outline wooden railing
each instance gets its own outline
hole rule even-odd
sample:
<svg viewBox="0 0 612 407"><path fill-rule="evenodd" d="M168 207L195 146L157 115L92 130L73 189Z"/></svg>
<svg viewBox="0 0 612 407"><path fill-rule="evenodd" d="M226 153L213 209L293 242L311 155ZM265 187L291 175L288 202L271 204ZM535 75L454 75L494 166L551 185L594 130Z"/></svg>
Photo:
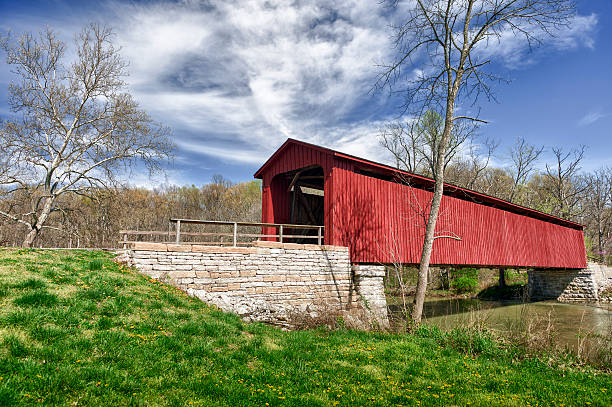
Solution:
<svg viewBox="0 0 612 407"><path fill-rule="evenodd" d="M140 242L144 240L135 240L130 237L139 236L148 236L152 239L156 236L166 239L166 243L170 243L181 244L183 237L192 237L219 238L219 240L207 241L190 241L185 243L208 245L231 245L234 247L241 245L249 245L254 240L262 238L273 238L282 243L287 241L287 239L309 239L316 240L316 244L321 245L323 242L323 226L267 223L218 221L186 219L170 219L170 223L175 225L174 230L162 231L145 231L123 230L119 232L122 238L118 243L123 244L124 250L131 243ZM200 225L215 226L219 227L228 226L232 226L232 232L190 232L181 230L183 225ZM268 229L275 228L275 233L239 233L239 227L254 227L261 228L263 232L264 228ZM316 230L316 235L310 235L294 234L296 229L299 230ZM231 238L231 241L225 242L223 238ZM287 234L289 230L292 234Z"/></svg>

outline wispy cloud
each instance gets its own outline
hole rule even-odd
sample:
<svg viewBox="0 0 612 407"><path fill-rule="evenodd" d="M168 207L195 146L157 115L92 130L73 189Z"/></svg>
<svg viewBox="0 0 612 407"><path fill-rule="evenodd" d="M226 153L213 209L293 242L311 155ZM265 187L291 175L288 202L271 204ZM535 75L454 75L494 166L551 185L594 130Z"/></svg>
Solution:
<svg viewBox="0 0 612 407"><path fill-rule="evenodd" d="M533 35L540 40L540 44L535 43L531 45L546 50L567 51L583 46L589 48L594 48L593 35L598 23L598 17L595 13L588 15L577 15L573 17L567 26L563 26L556 30L551 31L552 36L537 27L530 29ZM536 63L538 58L537 54L530 53L531 49L524 36L518 35L510 26L502 30L499 37L492 37L488 42L481 45L479 51L488 58L499 58L506 68L515 69Z"/></svg>
<svg viewBox="0 0 612 407"><path fill-rule="evenodd" d="M246 0L230 2L215 1L204 3L194 1L135 4L112 3L118 19L119 37L126 55L132 62L132 84L137 95L147 109L168 122L175 130L179 145L189 145L192 151L221 159L245 163L260 163L289 136L380 159L383 155L375 138L381 121L390 114L386 96L369 93L377 72L375 61L389 61L393 51L388 28L389 19L402 18L386 9L358 0L297 2L283 1ZM593 47L591 35L598 16L577 16L569 27L556 33L556 38L546 43L561 51L582 45ZM528 45L508 31L498 43L490 43L486 51L509 64L518 61L525 64Z"/></svg>
<svg viewBox="0 0 612 407"><path fill-rule="evenodd" d="M374 61L385 59L390 49L386 21L372 5L357 1L317 1L300 4L292 2L243 1L239 2L214 2L207 6L194 2L129 5L113 3L114 11L119 17L119 40L127 57L131 62L131 83L138 98L147 109L167 121L175 129L179 146L189 146L190 150L228 160L250 163L260 162L287 137L337 144L330 131L338 132L355 127L351 116L357 106L369 105L360 121L374 115L379 102L368 93L376 73ZM227 144L238 147L245 154L234 154Z"/></svg>
<svg viewBox="0 0 612 407"><path fill-rule="evenodd" d="M215 158L222 161L252 166L260 163L289 136L378 160L386 157L375 138L383 122L397 113L386 95L369 93L377 73L376 62L389 61L393 52L388 24L401 18L402 5L396 12L362 0L316 0L304 2L273 0L199 1L195 0L131 2L113 1L99 3L82 18L68 17L53 14L53 10L42 11L40 16L16 16L16 21L0 20L0 28L40 30L43 22L71 34L81 28L76 24L92 19L110 24L116 29L123 54L130 63L129 81L132 91L145 109L157 119L172 127L180 152ZM576 16L575 24L557 35L555 49L568 49L582 45L593 47L591 33L597 22L597 16ZM498 44L490 44L486 51L510 63L525 54L526 44L507 33Z"/></svg>
<svg viewBox="0 0 612 407"><path fill-rule="evenodd" d="M607 116L607 114L603 113L600 111L593 111L584 115L577 123L577 125L581 127L590 125L603 118Z"/></svg>

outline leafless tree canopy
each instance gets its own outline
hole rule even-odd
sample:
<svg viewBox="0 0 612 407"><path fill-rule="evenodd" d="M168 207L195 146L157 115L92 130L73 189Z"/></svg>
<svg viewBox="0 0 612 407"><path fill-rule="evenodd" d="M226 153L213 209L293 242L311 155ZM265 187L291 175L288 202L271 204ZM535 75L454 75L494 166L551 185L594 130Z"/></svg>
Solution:
<svg viewBox="0 0 612 407"><path fill-rule="evenodd" d="M393 156L396 166L409 172L435 177L437 155L433 153L438 150L444 125L444 119L434 111L427 111L423 116L415 120L404 122L399 121L386 125L380 132L380 143ZM456 157L462 145L469 140L474 140L476 128L473 124L464 122L454 126L444 160L445 169Z"/></svg>
<svg viewBox="0 0 612 407"><path fill-rule="evenodd" d="M30 230L23 243L30 247L52 212L62 210L56 205L58 196L68 193L88 195L93 188L106 188L115 183L128 169L139 166L153 170L159 169L160 160L168 159L173 149L167 129L153 122L127 91L125 81L127 64L113 45L113 34L111 29L92 24L86 27L74 39L76 57L71 61L66 61L66 46L50 28L37 36L27 33L16 39L4 35L1 44L16 79L9 87L9 103L14 115L0 126L0 185L4 185L3 194L21 193L32 203L27 213L0 212L4 216L28 226Z"/></svg>
<svg viewBox="0 0 612 407"><path fill-rule="evenodd" d="M526 181L535 168L535 164L542 154L544 150L544 147L538 147L528 144L524 138L518 137L514 145L509 152L509 157L511 161L510 173L513 181L512 186L508 194L507 199L509 202L513 202L520 187L525 185Z"/></svg>
<svg viewBox="0 0 612 407"><path fill-rule="evenodd" d="M584 222L587 226L586 235L591 240L594 247L593 254L595 258L602 262L609 256L609 251L612 247L612 168L602 168L585 176L586 189L583 194Z"/></svg>
<svg viewBox="0 0 612 407"><path fill-rule="evenodd" d="M175 227L168 222L170 218L204 219L225 221L229 219L257 222L261 221L261 183L257 181L235 184L220 176L216 176L211 183L200 186L165 186L151 190L142 188L123 186L116 189L100 189L93 191L92 199L73 194L65 194L59 197L56 206L61 207L62 211L50 216L46 225L53 228L44 228L36 239L36 246L47 247L80 247L119 248L120 230L144 230L165 231ZM21 246L24 233L28 228L5 217L0 217L0 246ZM0 199L0 210L20 213L27 212L31 203L23 196L17 193ZM199 229L194 226L194 231L211 232L210 227ZM152 236L140 236L149 240Z"/></svg>
<svg viewBox="0 0 612 407"><path fill-rule="evenodd" d="M448 99L456 91L456 100L474 104L482 94L488 98L495 98L490 84L507 80L490 68L495 58L490 50L501 42L504 36L523 37L530 48L541 44L543 38L552 34L558 29L568 26L575 11L574 1L564 0L415 0L413 5L404 5L405 13L402 24L393 26L396 55L392 62L380 64L381 73L376 82L376 88L389 88L392 92L404 95L403 111L419 116L426 110L431 109L446 112ZM458 115L453 120L477 117ZM395 7L400 1L392 0L388 4Z"/></svg>
<svg viewBox="0 0 612 407"><path fill-rule="evenodd" d="M581 169L580 164L584 157L586 146L581 146L580 148L572 150L568 152L564 152L563 148L552 148L556 163L550 167L547 163L544 176L546 180L546 190L552 198L553 204L552 212L563 218L572 218L582 213L584 209L581 207L580 202L582 195L588 187L586 179L579 174Z"/></svg>

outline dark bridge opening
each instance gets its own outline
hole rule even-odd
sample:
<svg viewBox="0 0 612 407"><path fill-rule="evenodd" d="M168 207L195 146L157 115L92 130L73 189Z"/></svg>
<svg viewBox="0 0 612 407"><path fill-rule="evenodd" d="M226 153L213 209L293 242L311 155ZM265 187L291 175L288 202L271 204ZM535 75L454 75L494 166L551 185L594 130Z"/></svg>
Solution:
<svg viewBox="0 0 612 407"><path fill-rule="evenodd" d="M289 206L288 211L290 224L324 226L324 175L323 168L317 165L313 165L288 172L282 175L285 179L288 185L287 193L289 193ZM295 236L300 235L317 235L317 229L290 229L288 234ZM298 243L313 243L312 239L288 238L287 241Z"/></svg>

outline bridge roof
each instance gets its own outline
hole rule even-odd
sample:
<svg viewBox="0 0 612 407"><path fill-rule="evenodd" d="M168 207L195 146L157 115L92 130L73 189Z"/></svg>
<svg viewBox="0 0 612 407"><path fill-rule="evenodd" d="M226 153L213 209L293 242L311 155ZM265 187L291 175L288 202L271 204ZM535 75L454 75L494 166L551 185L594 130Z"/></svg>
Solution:
<svg viewBox="0 0 612 407"><path fill-rule="evenodd" d="M289 138L283 144L255 173L253 177L261 179L276 161L285 159L283 153L292 145L297 145L303 148L313 150L341 159L350 161L361 169L396 177L413 185L429 190L433 189L435 181L431 178L401 170L388 165L309 143ZM584 226L578 223L523 206L479 192L448 183L444 183L444 194L505 210L579 230L583 230Z"/></svg>

